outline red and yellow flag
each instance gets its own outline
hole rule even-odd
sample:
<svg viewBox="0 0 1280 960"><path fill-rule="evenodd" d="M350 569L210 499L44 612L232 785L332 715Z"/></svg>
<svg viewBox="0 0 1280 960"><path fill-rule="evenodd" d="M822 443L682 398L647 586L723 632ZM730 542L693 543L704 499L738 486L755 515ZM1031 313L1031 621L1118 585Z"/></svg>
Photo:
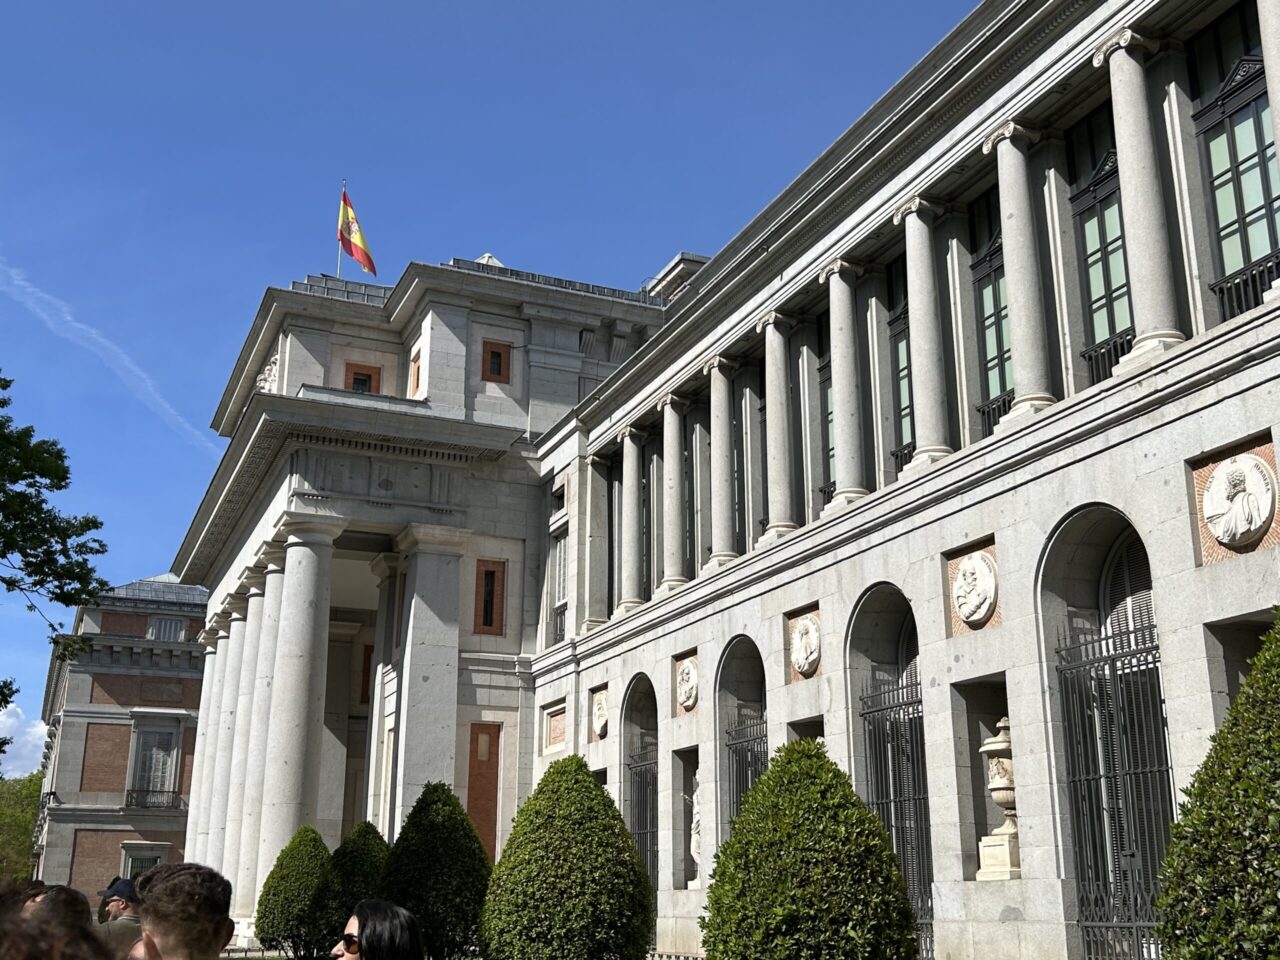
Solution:
<svg viewBox="0 0 1280 960"><path fill-rule="evenodd" d="M377 277L375 266L345 188L342 193L338 223L338 239L342 250L358 262L364 271Z"/></svg>

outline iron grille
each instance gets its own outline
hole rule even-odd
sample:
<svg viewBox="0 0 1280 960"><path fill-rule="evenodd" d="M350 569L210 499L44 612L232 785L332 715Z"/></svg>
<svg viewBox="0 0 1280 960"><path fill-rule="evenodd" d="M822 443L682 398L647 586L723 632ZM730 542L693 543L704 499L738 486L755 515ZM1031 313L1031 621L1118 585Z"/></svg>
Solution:
<svg viewBox="0 0 1280 960"><path fill-rule="evenodd" d="M655 734L641 734L635 740L627 761L629 781L628 811L629 828L650 879L655 898L658 884L658 748Z"/></svg>
<svg viewBox="0 0 1280 960"><path fill-rule="evenodd" d="M914 441L910 441L891 451L891 456L894 462L896 472L900 474L903 470L912 460L915 450L915 445Z"/></svg>
<svg viewBox="0 0 1280 960"><path fill-rule="evenodd" d="M1131 351L1134 342L1135 330L1131 327L1086 348L1080 355L1088 364L1091 385L1095 385L1109 378L1116 364Z"/></svg>
<svg viewBox="0 0 1280 960"><path fill-rule="evenodd" d="M180 794L175 791L128 790L125 796L125 807L130 808L157 809L185 809L186 805Z"/></svg>
<svg viewBox="0 0 1280 960"><path fill-rule="evenodd" d="M552 644L555 645L562 643L566 637L566 623L567 601L563 601L554 608L553 614L552 635Z"/></svg>
<svg viewBox="0 0 1280 960"><path fill-rule="evenodd" d="M1217 298L1223 319L1227 320L1261 305L1265 293L1280 276L1280 250L1272 252L1209 286Z"/></svg>
<svg viewBox="0 0 1280 960"><path fill-rule="evenodd" d="M978 405L977 410L981 417L984 438L991 436L997 424L1002 417L1009 412L1013 402L1014 390L1007 390L988 401Z"/></svg>
<svg viewBox="0 0 1280 960"><path fill-rule="evenodd" d="M1089 633L1067 627L1060 635L1057 667L1063 708L1068 791L1078 889L1079 921L1087 960L1160 957L1160 948L1155 932L1158 869L1169 840L1174 807L1157 634L1153 626L1125 632Z"/></svg>
<svg viewBox="0 0 1280 960"><path fill-rule="evenodd" d="M831 503L833 499L836 485L834 480L823 484L818 488L824 505Z"/></svg>
<svg viewBox="0 0 1280 960"><path fill-rule="evenodd" d="M740 813L743 797L763 773L768 763L767 726L767 716L762 704L740 704L737 709L733 724L726 729L725 738L729 764L729 807L730 829L734 818Z"/></svg>
<svg viewBox="0 0 1280 960"><path fill-rule="evenodd" d="M880 817L889 834L906 882L917 925L917 938L921 960L930 960L934 957L932 893L932 857L921 694L917 675L911 670L903 680L872 683L861 698L861 714L868 757L869 774L867 803Z"/></svg>

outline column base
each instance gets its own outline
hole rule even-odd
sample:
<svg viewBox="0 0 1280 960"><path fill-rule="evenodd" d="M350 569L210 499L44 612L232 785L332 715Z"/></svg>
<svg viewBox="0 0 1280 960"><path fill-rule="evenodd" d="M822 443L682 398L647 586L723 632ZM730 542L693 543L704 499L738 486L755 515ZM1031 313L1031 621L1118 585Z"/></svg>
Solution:
<svg viewBox="0 0 1280 960"><path fill-rule="evenodd" d="M1112 371L1112 376L1122 376L1147 369L1156 363L1166 352L1184 341L1185 337L1178 331L1158 331L1136 339L1132 350L1116 364Z"/></svg>
<svg viewBox="0 0 1280 960"><path fill-rule="evenodd" d="M677 591L689 582L688 578L684 577L677 577L673 578L664 578L653 592L655 598L662 596L668 595Z"/></svg>
<svg viewBox="0 0 1280 960"><path fill-rule="evenodd" d="M588 618L583 621L582 628L583 635L589 633L607 624L608 619Z"/></svg>
<svg viewBox="0 0 1280 960"><path fill-rule="evenodd" d="M820 517L824 518L842 512L860 499L868 495L869 491L859 488L852 488L845 490L839 490L834 493L830 502L824 506L820 513Z"/></svg>
<svg viewBox="0 0 1280 960"><path fill-rule="evenodd" d="M1058 401L1050 394L1036 393L1015 398L1012 408L998 422L993 431L993 435L998 435L1021 427L1027 419L1043 411Z"/></svg>
<svg viewBox="0 0 1280 960"><path fill-rule="evenodd" d="M756 542L757 547L767 546L784 538L799 528L795 522L786 522L770 523Z"/></svg>
<svg viewBox="0 0 1280 960"><path fill-rule="evenodd" d="M620 602L615 608L613 615L614 620L618 617L623 616L643 605L644 601L639 599L628 599Z"/></svg>
<svg viewBox="0 0 1280 960"><path fill-rule="evenodd" d="M951 455L954 451L949 447L941 445L918 448L913 454L911 460L900 472L900 477L908 477L923 471L935 463Z"/></svg>
<svg viewBox="0 0 1280 960"><path fill-rule="evenodd" d="M712 554L702 568L703 572L711 572L727 565L738 558L739 554L732 552L718 552Z"/></svg>

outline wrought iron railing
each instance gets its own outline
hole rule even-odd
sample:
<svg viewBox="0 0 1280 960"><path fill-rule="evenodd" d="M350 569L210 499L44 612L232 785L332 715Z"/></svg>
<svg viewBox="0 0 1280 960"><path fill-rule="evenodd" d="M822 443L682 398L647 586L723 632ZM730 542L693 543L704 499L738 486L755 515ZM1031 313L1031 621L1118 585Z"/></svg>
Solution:
<svg viewBox="0 0 1280 960"><path fill-rule="evenodd" d="M977 410L980 415L983 429L983 437L991 436L997 424L1004 415L1008 413L1012 405L1014 397L1014 391L1010 389L977 406Z"/></svg>
<svg viewBox="0 0 1280 960"><path fill-rule="evenodd" d="M553 613L551 645L556 645L562 643L566 638L566 625L567 601L562 601L555 606Z"/></svg>
<svg viewBox="0 0 1280 960"><path fill-rule="evenodd" d="M891 456L894 462L896 472L901 473L906 466L911 462L915 451L915 445L914 441L910 441L891 451Z"/></svg>
<svg viewBox="0 0 1280 960"><path fill-rule="evenodd" d="M1097 384L1110 377L1116 364L1131 351L1134 342L1135 330L1131 327L1086 348L1080 355L1089 364L1090 384Z"/></svg>
<svg viewBox="0 0 1280 960"><path fill-rule="evenodd" d="M656 734L642 733L634 739L627 761L629 781L629 794L627 799L628 827L651 882L655 897L658 886L658 846L659 824L658 799L658 751Z"/></svg>
<svg viewBox="0 0 1280 960"><path fill-rule="evenodd" d="M1229 319L1261 305L1265 293L1280 276L1280 250L1276 250L1210 285L1211 291L1216 295L1223 320Z"/></svg>
<svg viewBox="0 0 1280 960"><path fill-rule="evenodd" d="M823 484L818 489L824 505L831 503L834 496L836 485L834 480Z"/></svg>
<svg viewBox="0 0 1280 960"><path fill-rule="evenodd" d="M178 791L128 790L125 795L125 804L126 808L145 809L186 809L186 802Z"/></svg>

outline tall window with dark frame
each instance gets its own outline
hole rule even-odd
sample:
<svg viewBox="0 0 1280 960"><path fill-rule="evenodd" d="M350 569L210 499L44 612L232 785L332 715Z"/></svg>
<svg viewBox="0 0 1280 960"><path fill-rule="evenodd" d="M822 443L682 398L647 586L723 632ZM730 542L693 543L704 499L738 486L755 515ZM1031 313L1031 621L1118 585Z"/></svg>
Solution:
<svg viewBox="0 0 1280 960"><path fill-rule="evenodd" d="M977 328L982 375L982 401L978 406L984 436L990 436L1001 417L1010 409L1013 398L1010 334L1003 259L998 188L992 187L969 205L970 249L973 254L971 265L977 316Z"/></svg>
<svg viewBox="0 0 1280 960"><path fill-rule="evenodd" d="M1123 227L1120 189L1111 106L1107 104L1091 113L1068 130L1068 175L1071 185L1071 205L1082 262L1082 279L1087 315L1088 346L1080 355L1088 363L1091 385L1107 379L1116 363L1131 351L1134 338Z"/></svg>
<svg viewBox="0 0 1280 960"><path fill-rule="evenodd" d="M905 256L900 256L886 266L886 292L887 298L892 414L894 430L894 447L891 453L898 473L911 461L915 448L913 410L913 393L910 357L909 317L907 293Z"/></svg>
<svg viewBox="0 0 1280 960"><path fill-rule="evenodd" d="M834 467L835 463L835 452L833 434L832 387L831 383L829 323L818 324L818 382L821 423L821 440L824 453L824 465L825 475L819 488L824 504L830 503L834 495L835 485Z"/></svg>
<svg viewBox="0 0 1280 960"><path fill-rule="evenodd" d="M1192 95L1196 108L1193 118L1207 180L1217 280L1211 286L1225 320L1261 305L1263 294L1280 275L1280 183L1256 10L1254 3L1238 4L1195 37L1190 43Z"/></svg>

